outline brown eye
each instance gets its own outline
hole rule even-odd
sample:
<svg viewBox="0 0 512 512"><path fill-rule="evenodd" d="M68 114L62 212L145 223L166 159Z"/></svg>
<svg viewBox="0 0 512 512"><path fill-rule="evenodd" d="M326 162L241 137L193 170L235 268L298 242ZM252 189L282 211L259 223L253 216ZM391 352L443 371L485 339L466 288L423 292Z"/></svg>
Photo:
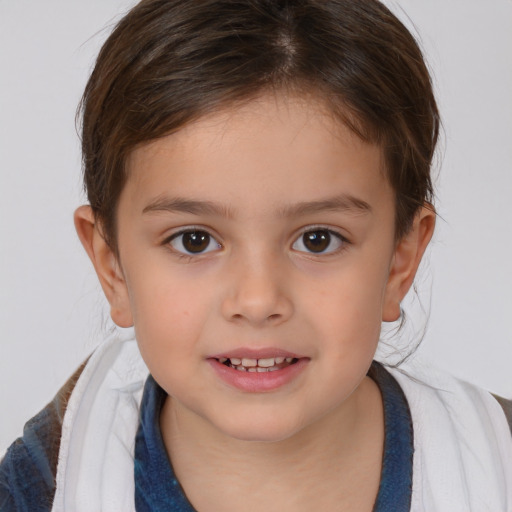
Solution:
<svg viewBox="0 0 512 512"><path fill-rule="evenodd" d="M304 232L294 243L292 248L299 251L319 254L322 253L329 253L334 252L340 248L345 241L339 234L327 229L315 229Z"/></svg>
<svg viewBox="0 0 512 512"><path fill-rule="evenodd" d="M331 239L330 235L327 231L323 230L319 231L308 232L303 235L303 241L306 248L312 252L324 252L329 246Z"/></svg>
<svg viewBox="0 0 512 512"><path fill-rule="evenodd" d="M208 232L200 230L190 230L188 231L183 231L174 235L173 236L170 241L170 245L179 252L187 254L202 254L220 248L220 245Z"/></svg>

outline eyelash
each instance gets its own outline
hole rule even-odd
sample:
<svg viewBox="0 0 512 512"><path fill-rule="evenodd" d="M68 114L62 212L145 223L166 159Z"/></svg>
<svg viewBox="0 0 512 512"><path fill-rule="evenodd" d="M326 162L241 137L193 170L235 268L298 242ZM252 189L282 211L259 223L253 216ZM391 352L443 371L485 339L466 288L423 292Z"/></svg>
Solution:
<svg viewBox="0 0 512 512"><path fill-rule="evenodd" d="M165 246L171 246L171 250L181 259L194 260L198 257L223 247L217 240L209 231L209 230L199 226L190 226L179 231L166 238L161 244ZM303 238L307 233L324 232L330 236L329 245L331 245L333 238L337 240L340 246L334 250L317 252L305 250L296 250L301 253L307 254L311 256L321 256L337 254L345 250L351 242L339 232L325 226L318 225L316 226L310 226L302 229L292 244L292 250L296 244L300 243L304 244ZM189 252L183 247L183 241L181 241L181 245L185 251L178 249L171 243L187 233L200 233L205 234L209 237L207 249L213 243L217 245L217 248L212 249L195 253Z"/></svg>
<svg viewBox="0 0 512 512"><path fill-rule="evenodd" d="M217 248L221 248L222 246L210 232L206 229L202 227L197 226L189 226L175 233L168 237L163 241L162 245L166 246L170 246L174 253L181 259L185 259L189 261L195 260L199 256L212 252L212 250L204 251L196 253L182 251L172 246L172 242L180 238L179 237L188 233L204 233L210 238L208 244L208 248L212 242L216 242ZM183 248L183 241L180 242Z"/></svg>
<svg viewBox="0 0 512 512"><path fill-rule="evenodd" d="M347 238L337 231L322 225L313 225L301 230L298 236L293 240L292 249L297 243L302 242L304 245L303 238L307 233L324 232L328 234L330 238L329 242L332 242L333 238L339 242L340 246L334 250L318 252L301 250L298 252L304 253L310 256L328 256L338 254L345 250L350 245L350 241Z"/></svg>

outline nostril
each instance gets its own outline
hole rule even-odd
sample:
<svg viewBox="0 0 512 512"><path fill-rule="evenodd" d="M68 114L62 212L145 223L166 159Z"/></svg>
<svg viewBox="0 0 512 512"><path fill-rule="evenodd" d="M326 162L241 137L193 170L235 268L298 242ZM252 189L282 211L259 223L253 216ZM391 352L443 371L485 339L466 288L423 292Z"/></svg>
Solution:
<svg viewBox="0 0 512 512"><path fill-rule="evenodd" d="M257 296L253 294L252 296L232 296L226 297L222 304L222 316L230 322L241 323L247 322L254 325L275 325L286 320L292 315L293 309L291 302L286 297L282 296L271 297L260 295Z"/></svg>

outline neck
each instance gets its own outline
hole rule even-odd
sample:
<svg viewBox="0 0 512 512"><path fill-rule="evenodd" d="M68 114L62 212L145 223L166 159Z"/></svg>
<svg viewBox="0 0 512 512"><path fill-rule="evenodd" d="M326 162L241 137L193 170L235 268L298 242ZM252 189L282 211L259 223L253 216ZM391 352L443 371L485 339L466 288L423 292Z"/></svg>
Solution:
<svg viewBox="0 0 512 512"><path fill-rule="evenodd" d="M382 399L376 384L366 377L358 388L343 404L320 419L283 440L272 442L244 441L228 436L169 398L166 402L161 414L161 428L165 446L177 477L190 500L197 510L219 511L228 512L230 502L237 511L240 503L246 503L248 496L254 507L249 510L311 510L324 503L324 509L334 509L328 505L335 502L338 510L343 502L349 510L371 510L379 486L384 437ZM272 505L270 509L265 502L267 498ZM275 506L280 499L280 508ZM211 504L219 504L216 509Z"/></svg>

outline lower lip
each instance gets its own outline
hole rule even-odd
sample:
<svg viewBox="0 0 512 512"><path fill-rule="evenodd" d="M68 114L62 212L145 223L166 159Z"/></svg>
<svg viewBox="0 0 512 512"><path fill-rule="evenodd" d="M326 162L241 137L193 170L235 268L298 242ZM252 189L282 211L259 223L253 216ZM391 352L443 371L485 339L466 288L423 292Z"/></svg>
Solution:
<svg viewBox="0 0 512 512"><path fill-rule="evenodd" d="M272 391L286 385L298 377L300 373L304 370L309 360L308 358L300 358L297 362L279 370L268 372L249 372L237 370L220 363L217 359L209 359L207 360L220 378L229 385L240 390L253 393Z"/></svg>

